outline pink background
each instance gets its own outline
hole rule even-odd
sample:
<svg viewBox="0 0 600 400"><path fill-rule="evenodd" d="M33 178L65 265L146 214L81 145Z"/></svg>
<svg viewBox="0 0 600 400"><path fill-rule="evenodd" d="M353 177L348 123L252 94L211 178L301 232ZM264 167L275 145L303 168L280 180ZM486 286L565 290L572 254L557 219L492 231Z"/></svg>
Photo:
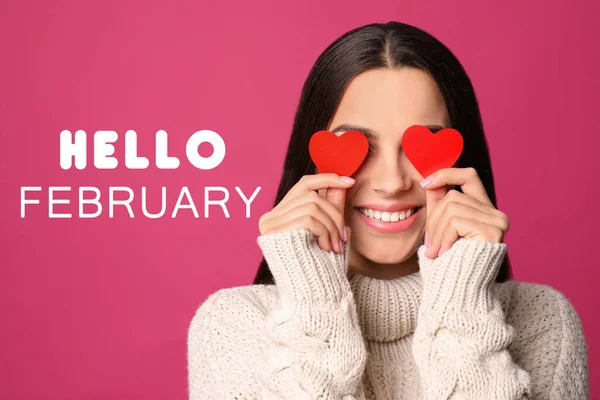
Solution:
<svg viewBox="0 0 600 400"><path fill-rule="evenodd" d="M0 285L1 397L9 399L97 399L112 398L183 399L187 397L186 334L192 315L209 293L224 287L250 284L261 256L255 241L258 219L272 204L301 86L313 62L324 48L345 31L366 23L399 20L427 29L449 46L464 64L476 87L492 152L500 208L512 218L507 238L516 279L548 284L562 291L572 302L582 318L589 347L592 393L600 395L600 341L597 237L599 217L598 167L599 53L597 29L598 1L436 1L324 2L313 0L299 2L207 2L131 2L3 1L0 7L0 178L1 274ZM98 186L106 197L108 186L131 186L136 193L133 220L119 207L113 220L105 210L99 219L48 219L47 186L73 186L71 200L75 201L77 186ZM120 136L116 149L121 165L115 170L61 170L59 164L59 132L82 129L90 135L98 129L116 130ZM228 148L224 162L213 171L196 170L185 160L185 142L193 131L212 129L223 137ZM182 160L181 168L167 172L153 167L154 133L163 128L170 134L170 152ZM122 139L127 128L139 134L139 151L150 158L151 168L137 171L124 169ZM154 221L141 216L140 186L147 186L156 204L162 184L168 187L167 217ZM224 186L230 191L229 220L217 208L209 219L202 218L204 186ZM173 220L169 216L181 186L189 186L202 217L197 219L186 209ZM20 186L44 186L41 206L28 206L26 219L19 218ZM234 186L240 186L248 194L262 185L248 220ZM77 213L77 204L57 207L57 211Z"/></svg>

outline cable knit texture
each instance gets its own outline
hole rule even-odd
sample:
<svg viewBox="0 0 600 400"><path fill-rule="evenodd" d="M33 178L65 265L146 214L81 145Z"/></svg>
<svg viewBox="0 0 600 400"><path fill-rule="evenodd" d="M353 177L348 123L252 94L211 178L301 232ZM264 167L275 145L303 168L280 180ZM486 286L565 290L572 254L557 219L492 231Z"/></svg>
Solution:
<svg viewBox="0 0 600 400"><path fill-rule="evenodd" d="M587 350L580 319L570 303L561 293L548 286L514 281L497 284L494 280L506 251L506 245L461 238L441 257L428 259L424 246L418 249L420 272L399 278L383 280L360 275L347 267L347 243L343 254L322 251L310 231L295 230L259 236L258 243L273 274L276 285L252 285L222 289L210 295L201 305L192 319L188 333L188 386L190 399L338 399L342 400L361 399L525 399L580 400L589 398Z"/></svg>

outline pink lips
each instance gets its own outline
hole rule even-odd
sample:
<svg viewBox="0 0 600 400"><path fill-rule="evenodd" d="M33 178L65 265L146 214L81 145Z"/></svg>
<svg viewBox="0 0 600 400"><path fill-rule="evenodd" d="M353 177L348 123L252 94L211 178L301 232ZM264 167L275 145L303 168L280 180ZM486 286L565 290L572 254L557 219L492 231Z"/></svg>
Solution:
<svg viewBox="0 0 600 400"><path fill-rule="evenodd" d="M401 232L407 230L412 226L423 209L422 207L408 218L395 222L386 222L365 216L357 208L355 210L363 221L370 227L380 232L391 233ZM365 204L364 208L371 208L383 211L391 212L419 207L416 205L399 205L384 207L379 206L375 207L369 207ZM359 207L363 209L363 206Z"/></svg>
<svg viewBox="0 0 600 400"><path fill-rule="evenodd" d="M398 203L394 204L387 205L377 204L363 204L356 206L358 208L378 210L382 212L386 211L387 212L393 212L412 209L416 208L421 206L419 204L403 203Z"/></svg>

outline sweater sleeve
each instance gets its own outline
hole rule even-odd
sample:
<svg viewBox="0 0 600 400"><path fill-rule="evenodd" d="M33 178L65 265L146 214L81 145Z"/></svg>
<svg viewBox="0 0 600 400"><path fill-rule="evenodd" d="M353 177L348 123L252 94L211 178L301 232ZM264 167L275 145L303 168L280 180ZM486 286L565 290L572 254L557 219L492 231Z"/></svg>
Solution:
<svg viewBox="0 0 600 400"><path fill-rule="evenodd" d="M418 251L423 290L412 348L419 374L421 399L495 399L499 400L528 399L531 395L531 383L529 374L514 363L507 349L514 335L514 328L507 324L499 301L494 292L493 283L506 251L506 244L488 242L475 239L459 238L452 247L440 257L431 260L425 254L425 246L421 246Z"/></svg>
<svg viewBox="0 0 600 400"><path fill-rule="evenodd" d="M342 254L322 250L311 232L303 229L260 236L258 242L273 275L279 292L279 307L269 314L265 326L265 332L268 345L264 357L264 367L260 369L259 374L264 390L264 398L307 399L342 399L347 400L363 398L360 382L366 363L366 347L361 332L353 296L347 277L347 242Z"/></svg>
<svg viewBox="0 0 600 400"><path fill-rule="evenodd" d="M190 400L231 398L248 399L319 399L342 400L365 399L361 379L366 363L366 347L361 333L352 292L347 277L347 244L343 254L320 250L313 234L306 230L295 230L259 236L257 240L275 280L277 293L277 303L272 307L244 306L246 316L239 315L240 305L219 305L219 296L211 296L196 315L188 337L188 358Z"/></svg>

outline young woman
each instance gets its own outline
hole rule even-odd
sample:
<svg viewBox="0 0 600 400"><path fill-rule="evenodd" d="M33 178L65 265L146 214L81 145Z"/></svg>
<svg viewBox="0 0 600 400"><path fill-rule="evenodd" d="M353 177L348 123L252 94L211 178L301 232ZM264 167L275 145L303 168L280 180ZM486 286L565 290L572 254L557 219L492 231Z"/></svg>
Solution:
<svg viewBox="0 0 600 400"><path fill-rule="evenodd" d="M585 399L588 395L587 353L580 319L565 296L548 286L511 281L503 238L509 226L507 215L497 209L489 155L474 89L461 64L443 44L422 30L406 24L391 22L364 26L344 34L323 52L310 72L301 95L274 208L260 218L258 243L264 256L253 285L218 290L203 303L192 320L188 337L189 394L191 399L465 399ZM434 132L450 126L463 134L465 148L456 166L435 172L431 177L421 177L404 154L400 141L407 127L417 124L427 126ZM352 178L317 172L307 150L311 135L324 128L340 135L350 130L360 130L370 139L369 155Z"/></svg>

